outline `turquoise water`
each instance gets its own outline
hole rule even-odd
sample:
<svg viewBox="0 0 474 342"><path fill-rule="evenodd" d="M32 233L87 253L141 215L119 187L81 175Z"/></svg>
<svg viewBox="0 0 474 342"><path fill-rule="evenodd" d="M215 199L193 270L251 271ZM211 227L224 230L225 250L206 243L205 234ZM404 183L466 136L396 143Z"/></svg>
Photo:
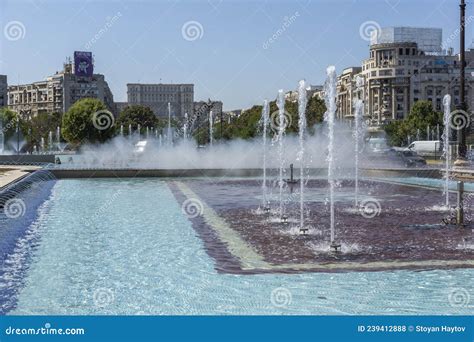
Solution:
<svg viewBox="0 0 474 342"><path fill-rule="evenodd" d="M404 271L365 273L328 273L239 275L219 274L214 269L214 261L207 254L202 243L165 182L157 179L135 179L131 180L64 180L56 182L51 197L39 210L39 217L5 264L6 271L0 279L1 287L18 287L13 314L260 314L472 314L472 300L461 306L452 302L453 292L474 297L474 270L439 270L422 272Z"/></svg>

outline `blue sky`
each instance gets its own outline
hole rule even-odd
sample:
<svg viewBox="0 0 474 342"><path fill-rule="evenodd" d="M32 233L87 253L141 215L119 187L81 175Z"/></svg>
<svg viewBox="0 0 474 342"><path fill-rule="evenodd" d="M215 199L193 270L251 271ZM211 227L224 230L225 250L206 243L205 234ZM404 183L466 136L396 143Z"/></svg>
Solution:
<svg viewBox="0 0 474 342"><path fill-rule="evenodd" d="M67 56L72 56L74 50L88 50L93 52L95 60L95 72L104 74L113 92L115 101L126 101L126 84L135 82L152 83L195 83L195 100L211 98L223 101L225 110L245 108L276 96L278 89L296 89L298 80L305 78L310 84L320 84L324 81L326 65L334 64L338 72L349 66L358 66L368 54L368 42L361 37L359 29L366 22L375 22L382 27L395 26L439 27L443 29L443 41L456 30L459 18L457 0L364 0L222 1L217 0L171 1L130 1L0 0L0 16L2 32L0 39L0 73L8 75L10 85L40 80L60 69ZM4 29L13 21L21 22L21 39L10 40ZM191 21L197 22L197 36L183 34L183 25ZM471 44L473 28L467 27L467 46ZM474 14L472 3L468 3L467 17ZM276 33L287 21L288 25L282 33ZM458 40L452 44L458 52ZM275 34L276 39L272 42L268 40ZM91 43L97 34L98 39Z"/></svg>

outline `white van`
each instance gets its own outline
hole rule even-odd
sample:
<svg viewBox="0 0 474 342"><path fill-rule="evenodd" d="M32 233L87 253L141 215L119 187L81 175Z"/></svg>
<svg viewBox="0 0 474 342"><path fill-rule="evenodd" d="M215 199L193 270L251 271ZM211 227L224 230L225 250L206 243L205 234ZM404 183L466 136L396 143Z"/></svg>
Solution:
<svg viewBox="0 0 474 342"><path fill-rule="evenodd" d="M410 144L407 148L408 150L416 152L418 155L423 156L439 156L441 152L442 145L440 141L438 140L432 140L430 141L415 141Z"/></svg>

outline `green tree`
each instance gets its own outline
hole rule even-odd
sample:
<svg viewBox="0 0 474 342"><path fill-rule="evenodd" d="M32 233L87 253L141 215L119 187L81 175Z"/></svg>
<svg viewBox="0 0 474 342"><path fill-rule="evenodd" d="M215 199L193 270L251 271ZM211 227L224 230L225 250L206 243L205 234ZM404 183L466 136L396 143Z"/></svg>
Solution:
<svg viewBox="0 0 474 342"><path fill-rule="evenodd" d="M62 122L62 136L70 143L78 145L86 141L92 143L103 142L113 137L115 131L113 115L108 111L106 106L99 100L91 98L85 98L78 101L63 115Z"/></svg>
<svg viewBox="0 0 474 342"><path fill-rule="evenodd" d="M260 129L259 124L261 116L262 110L262 106L258 105L254 105L254 106L247 110L243 111L239 117L233 122L229 128L229 137L233 138L248 139L255 137Z"/></svg>
<svg viewBox="0 0 474 342"><path fill-rule="evenodd" d="M443 114L434 110L430 101L419 101L414 104L407 118L407 122L411 128L415 131L418 129L423 130L429 125L432 127L442 123Z"/></svg>
<svg viewBox="0 0 474 342"><path fill-rule="evenodd" d="M261 117L263 109L261 105L255 105L249 109L244 111L241 115L230 123L224 122L222 125L222 137L227 140L236 138L245 139L250 139L255 137L261 133L262 127ZM308 98L306 110L307 125L310 131L316 123L322 123L326 108L323 100L316 97ZM294 102L286 101L285 106L285 115L289 125L285 131L290 134L298 132L298 103ZM276 132L278 123L278 107L275 100L269 103L269 112L271 128ZM221 123L215 125L214 135L219 139L221 135ZM200 132L201 136L204 132Z"/></svg>
<svg viewBox="0 0 474 342"><path fill-rule="evenodd" d="M0 112L1 130L4 135L4 139L5 143L7 141L15 134L19 118L19 116L13 111L5 107L1 108L0 107ZM21 127L21 123L20 121L20 125Z"/></svg>
<svg viewBox="0 0 474 342"><path fill-rule="evenodd" d="M149 107L140 105L132 105L126 107L120 114L117 123L116 127L124 126L124 131L129 135L128 128L130 124L134 132L138 129L138 125L140 125L142 133L146 127L152 127L157 128L163 126L164 122L160 122L160 121Z"/></svg>
<svg viewBox="0 0 474 342"><path fill-rule="evenodd" d="M56 131L57 127L61 125L61 114L57 112L53 113L41 112L35 116L31 117L28 121L23 121L22 127L22 131L26 138L27 144L27 149L32 150L34 145L39 146L42 138L44 138L47 143L48 139L49 132L53 132L53 135L56 135ZM56 136L55 138L54 138L56 143Z"/></svg>
<svg viewBox="0 0 474 342"><path fill-rule="evenodd" d="M421 137L426 137L426 130L427 126L434 127L439 124L442 127L443 114L434 110L430 101L417 101L413 106L408 116L404 119L400 121L395 121L385 126L385 131L389 138L389 143L396 146L401 146L408 143L408 135L415 137L419 129Z"/></svg>
<svg viewBox="0 0 474 342"><path fill-rule="evenodd" d="M312 130L316 124L323 122L324 118L324 114L326 111L325 101L317 97L311 97L308 102L306 109L306 115L308 130Z"/></svg>
<svg viewBox="0 0 474 342"><path fill-rule="evenodd" d="M209 130L208 127L201 127L197 129L196 130L193 135L194 139L195 139L197 144L201 146L202 145L204 145L208 143L210 138L209 134Z"/></svg>

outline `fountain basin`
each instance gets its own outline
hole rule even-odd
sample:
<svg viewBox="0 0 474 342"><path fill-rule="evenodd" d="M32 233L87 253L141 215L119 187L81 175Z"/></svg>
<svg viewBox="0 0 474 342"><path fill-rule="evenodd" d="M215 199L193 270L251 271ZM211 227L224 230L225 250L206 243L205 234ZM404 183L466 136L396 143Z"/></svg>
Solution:
<svg viewBox="0 0 474 342"><path fill-rule="evenodd" d="M47 187L32 187L19 194L28 208L24 218L33 223L17 231L21 236L18 244L6 250L1 245L0 290L0 313L30 314L281 314L283 309L273 305L270 299L274 290L283 287L292 293L292 303L285 310L293 314L392 314L407 312L422 314L469 314L470 307L451 307L448 298L452 290L461 287L472 292L471 280L474 270L470 269L471 240L462 239L462 246L453 247L464 237L468 238L468 231L442 228L424 229L429 235L424 238L417 227L393 227L391 243L386 242L388 226L373 230L386 220L393 207L396 215L388 221L393 225L408 215L412 202L403 201L401 190L421 195L416 187L390 188L396 196L387 196L387 184L361 182L362 193L380 198L383 210L378 216L368 219L357 217L358 210L340 213L341 222L335 222L342 253L329 253L326 233L328 218L324 200L310 195L312 191L322 192L323 180L310 180L307 189L310 213L306 217L310 232L305 236L300 236L298 226L293 226L292 205L288 204L290 223L286 228L280 224L269 224L275 212L274 206L268 215L254 210L262 203L259 179L203 178L173 178L153 179L137 178L45 180ZM357 231L339 226L349 217L359 222L370 222L368 229ZM433 210L426 218L414 216L412 222L434 222L443 214ZM52 184L51 195L42 203L37 202L36 190L49 189ZM0 210L0 222L11 229L21 222L6 218ZM438 251L435 244L437 234L447 237L445 247ZM99 307L94 301L100 293L113 300ZM186 212L184 202L193 200L199 210ZM351 198L347 197L335 209L350 208ZM427 246L424 254L417 254L414 247ZM440 190L420 189L435 197ZM365 241L368 236L374 236L358 247L353 241ZM374 245L369 253L360 247ZM339 191L352 185L342 182ZM436 201L427 196L426 206ZM419 237L411 245L411 236ZM421 269L427 272L412 272Z"/></svg>

